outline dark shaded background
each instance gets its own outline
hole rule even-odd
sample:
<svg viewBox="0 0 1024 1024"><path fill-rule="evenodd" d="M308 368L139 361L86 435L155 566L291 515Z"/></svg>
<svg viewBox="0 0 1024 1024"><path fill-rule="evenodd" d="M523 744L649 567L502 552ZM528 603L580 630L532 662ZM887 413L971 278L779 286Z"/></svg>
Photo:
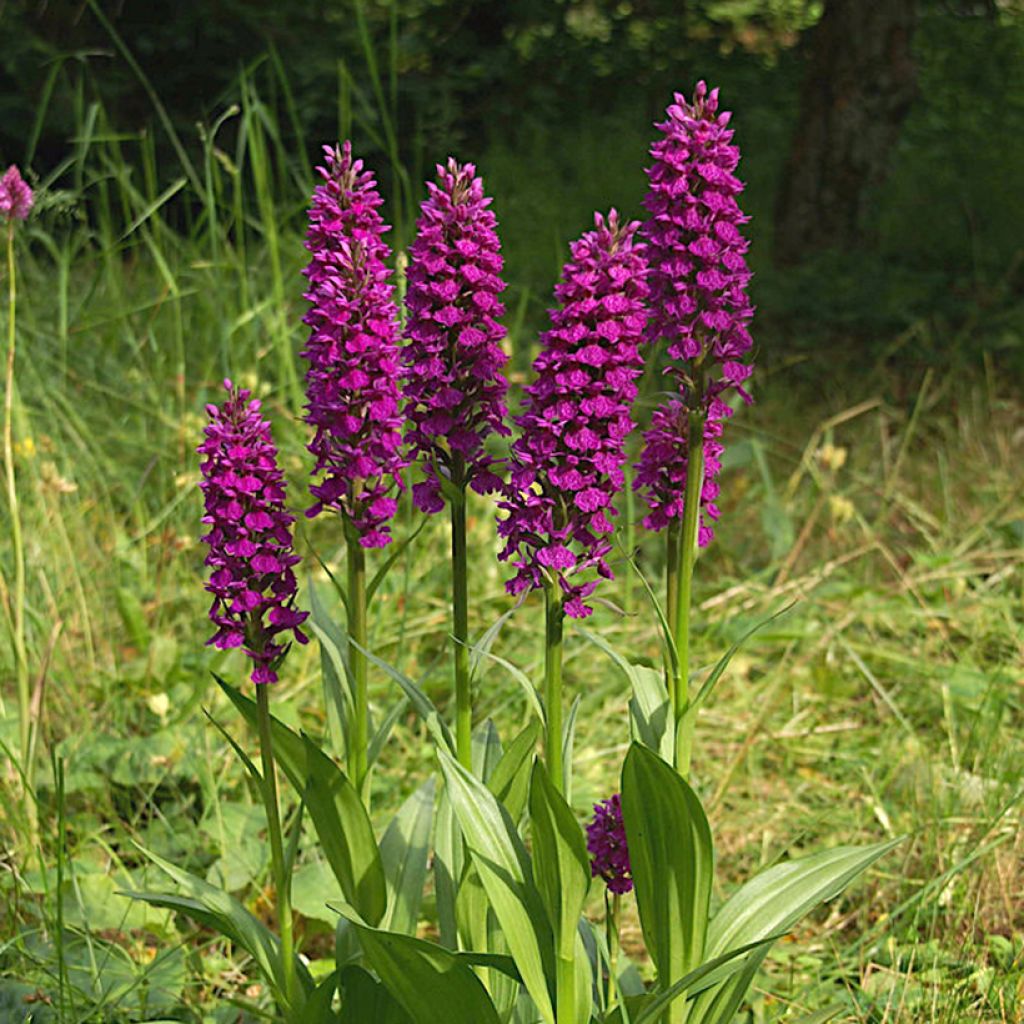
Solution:
<svg viewBox="0 0 1024 1024"><path fill-rule="evenodd" d="M675 2L664 0L403 0L398 3L222 0L161 5L142 0L13 3L0 1L0 161L22 163L54 187L74 188L59 167L78 143L89 110L97 110L102 131L124 133L123 159L166 182L181 173L182 163L153 101L157 97L188 153L199 159L199 125L209 125L242 96L245 79L277 114L282 147L294 155L294 173L278 179L290 227L300 231L306 184L319 144L348 129L391 193L399 240L409 233L421 182L434 162L450 153L478 161L495 196L512 277L529 297L524 316L539 321L566 240L584 228L593 207L617 203L639 215L644 153L655 121L676 88L689 92L698 77L720 86L743 152L760 328L773 334L775 355L804 351L855 354L856 361L975 362L983 352L1007 371L1020 371L1024 305L1024 15L1019 1L917 0L734 0ZM389 183L389 146L384 108L394 117L396 153L414 185L403 192L398 177ZM196 222L196 201L183 192L171 216L183 232ZM216 138L229 153L234 122L227 120ZM146 137L156 160L145 169L139 137Z"/></svg>

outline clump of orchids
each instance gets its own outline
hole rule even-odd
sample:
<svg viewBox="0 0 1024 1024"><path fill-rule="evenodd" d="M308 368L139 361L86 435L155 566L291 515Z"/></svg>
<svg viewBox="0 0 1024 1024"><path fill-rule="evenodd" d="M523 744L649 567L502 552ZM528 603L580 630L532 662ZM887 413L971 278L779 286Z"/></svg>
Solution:
<svg viewBox="0 0 1024 1024"><path fill-rule="evenodd" d="M404 321L399 317L377 182L346 144L326 151L309 214L306 410L313 461L309 516L333 516L345 545L344 623L334 622L312 591L312 615L298 609L292 524L270 429L257 399L230 384L222 405L211 405L202 452L213 645L245 651L257 697L217 680L227 697L260 736L261 769L235 746L265 799L278 924L276 934L231 896L153 855L179 886L174 894L130 894L212 925L254 958L285 1021L412 1024L726 1024L734 1019L770 946L814 906L833 898L893 844L836 848L774 865L737 889L712 914L713 844L707 818L689 778L696 716L728 664L729 654L701 681L690 670L691 591L697 551L714 537L723 433L733 393L748 402L751 305L736 145L717 93L699 82L690 100L677 93L652 148L645 222L629 221L612 210L572 244L519 413L510 421L504 370L503 267L496 218L474 166L450 160L436 169L409 251ZM645 361L663 366L667 393L646 426L632 484L648 507L644 527L665 534L665 605L650 594L664 644L664 673L642 666L593 635L629 678L631 744L621 768L620 792L599 803L585 832L570 802L575 703L566 715L561 645L568 621L585 619L611 569L617 500L627 484L627 447ZM413 503L426 516L450 511L453 727L417 684L372 652L367 621L383 567L368 580L367 554L393 543L391 524L411 466ZM466 506L494 494L509 595L543 592L544 679L529 691L534 720L503 745L491 723L474 723L473 666L487 656L493 628L474 646L469 630ZM284 835L276 776L281 771L311 822L340 889L335 970L315 975L295 941L289 889L300 832ZM371 770L406 702L422 717L435 743L438 767L378 837L371 815ZM306 626L321 648L331 748L273 717L268 696L293 641L307 643ZM620 903L634 897L654 975L647 983L618 949ZM367 686L371 668L397 683L395 704L378 724L372 719ZM433 863L432 940L417 937ZM604 914L588 915L595 886L604 890ZM510 436L507 460L496 457L494 441Z"/></svg>

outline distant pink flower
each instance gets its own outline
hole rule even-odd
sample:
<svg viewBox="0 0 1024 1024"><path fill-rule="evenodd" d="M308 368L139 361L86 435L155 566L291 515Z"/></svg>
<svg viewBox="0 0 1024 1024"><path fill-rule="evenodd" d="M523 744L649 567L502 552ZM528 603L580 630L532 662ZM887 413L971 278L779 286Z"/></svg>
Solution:
<svg viewBox="0 0 1024 1024"><path fill-rule="evenodd" d="M11 165L0 179L0 218L8 222L26 219L34 203L34 195L32 190L22 177L20 172L16 166Z"/></svg>

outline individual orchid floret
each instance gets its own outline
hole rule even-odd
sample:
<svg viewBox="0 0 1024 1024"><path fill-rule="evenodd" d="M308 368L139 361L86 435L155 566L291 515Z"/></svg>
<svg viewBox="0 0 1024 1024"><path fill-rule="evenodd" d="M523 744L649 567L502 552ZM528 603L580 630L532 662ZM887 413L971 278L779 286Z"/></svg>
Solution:
<svg viewBox="0 0 1024 1024"><path fill-rule="evenodd" d="M602 877L612 894L621 895L631 892L634 886L622 812L620 794L615 795L594 805L594 818L587 826L587 849L591 856L592 877Z"/></svg>
<svg viewBox="0 0 1024 1024"><path fill-rule="evenodd" d="M356 533L363 548L383 547L391 541L389 522L398 507L394 492L402 487L400 473L405 464L401 440L399 331L397 311L385 261L391 252L381 236L387 229L378 210L382 203L373 175L352 157L349 141L339 148L324 147L325 166L318 168L323 181L314 191L305 245L312 257L304 273L310 283L305 298L312 304L303 321L312 329L302 356L310 363L306 375L307 408L305 420L315 429L309 450L316 457L314 476L320 479L309 488L316 501L306 514L313 517L326 508L339 512Z"/></svg>
<svg viewBox="0 0 1024 1024"><path fill-rule="evenodd" d="M516 421L521 434L512 446L510 479L499 507L506 514L497 527L506 544L499 558L512 561L517 573L505 586L513 595L556 580L564 596L564 612L571 617L586 617L593 609L586 603L601 578L613 578L606 557L611 548L613 500L624 484L625 440L635 425L630 414L642 368L640 348L646 326L647 262L636 222L622 223L613 209L606 220L596 214L595 229L574 242L555 294L561 306L550 313L552 327L541 336L541 350L534 363L535 380L526 390L525 408Z"/></svg>
<svg viewBox="0 0 1024 1024"><path fill-rule="evenodd" d="M209 418L204 441L197 450L205 458L201 465L205 512L202 520L210 529L202 539L210 548L204 563L213 570L205 589L214 595L209 614L217 630L207 643L222 649L242 647L255 664L250 677L257 684L276 682L276 668L288 648L281 636L290 632L300 644L308 641L300 627L308 614L293 607L297 586L293 568L300 560L291 547L293 516L285 509L285 486L268 422L262 418L260 401L226 380L227 397L221 406L207 405Z"/></svg>
<svg viewBox="0 0 1024 1024"><path fill-rule="evenodd" d="M484 444L490 434L507 435L505 397L508 387L502 372L507 358L500 344L507 331L497 322L505 310L498 297L505 287L496 219L473 164L460 165L450 158L446 166L437 165L437 183L428 183L428 197L422 205L416 237L409 249L406 302L408 313L405 350L406 439L426 478L413 486L414 501L423 512L436 513L443 509L442 476L459 488L469 485L479 493L488 493L502 486Z"/></svg>
<svg viewBox="0 0 1024 1024"><path fill-rule="evenodd" d="M9 223L18 220L24 221L28 216L34 204L34 195L32 190L22 177L19 169L12 164L0 179L0 219Z"/></svg>

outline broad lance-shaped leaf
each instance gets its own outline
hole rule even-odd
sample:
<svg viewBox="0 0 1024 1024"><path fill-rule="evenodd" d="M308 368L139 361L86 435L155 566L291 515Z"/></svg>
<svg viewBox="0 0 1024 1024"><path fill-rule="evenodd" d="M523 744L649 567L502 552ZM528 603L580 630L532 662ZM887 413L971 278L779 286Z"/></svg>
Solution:
<svg viewBox="0 0 1024 1024"><path fill-rule="evenodd" d="M470 966L450 951L438 945L409 936L382 931L368 927L349 908L339 907L339 911L347 916L357 930L366 958L378 975L391 996L400 1004L414 1024L501 1024L500 1019L484 987Z"/></svg>
<svg viewBox="0 0 1024 1024"><path fill-rule="evenodd" d="M142 853L160 868L179 886L181 893L173 894L142 892L122 892L125 896L156 906L177 911L220 933L251 956L273 990L277 1002L286 1004L283 964L279 939L238 901L233 896L139 846ZM304 963L296 956L296 968L304 995L311 993L315 986Z"/></svg>
<svg viewBox="0 0 1024 1024"><path fill-rule="evenodd" d="M529 858L508 812L483 783L476 779L443 750L438 750L448 795L468 849L527 990L547 1024L555 1024L551 990L554 974L553 936L541 898L533 883Z"/></svg>
<svg viewBox="0 0 1024 1024"><path fill-rule="evenodd" d="M367 922L379 923L387 908L387 886L383 865L370 820L358 792L338 766L307 737L304 737L307 762L305 802L316 829L323 853L346 897Z"/></svg>
<svg viewBox="0 0 1024 1024"><path fill-rule="evenodd" d="M622 775L622 809L641 924L647 948L657 969L659 988L667 989L703 963L713 869L713 850L710 829L698 797L677 772L649 749L634 741L626 757ZM674 1022L687 1020L687 1004L677 1002L671 1006L670 1019Z"/></svg>
<svg viewBox="0 0 1024 1024"><path fill-rule="evenodd" d="M368 971L356 965L348 965L339 971L339 986L343 994L339 1024L413 1024L412 1020L383 983L378 980Z"/></svg>
<svg viewBox="0 0 1024 1024"><path fill-rule="evenodd" d="M534 718L511 743L486 781L489 789L506 808L512 820L518 822L525 808L529 787L531 757L534 753L542 724Z"/></svg>
<svg viewBox="0 0 1024 1024"><path fill-rule="evenodd" d="M674 730L670 725L672 719L671 704L664 680L664 674L648 667L635 665L633 669L633 694L629 702L631 724L634 738L656 753L668 763L674 758Z"/></svg>
<svg viewBox="0 0 1024 1024"><path fill-rule="evenodd" d="M851 881L903 840L897 839L866 847L839 847L772 866L739 888L719 909L708 929L707 955L713 957L750 942L756 942L788 930L813 908L839 895ZM692 1020L701 1024L729 1024L770 947L766 946L750 954L742 970L701 994L695 1002Z"/></svg>
<svg viewBox="0 0 1024 1024"><path fill-rule="evenodd" d="M349 724L354 713L354 682L347 653L347 636L335 621L321 601L317 587L310 578L307 585L311 608L309 624L316 636L320 647L321 674L329 732L333 743L335 756L344 757L349 741ZM343 591L335 582L335 588L343 595Z"/></svg>
<svg viewBox="0 0 1024 1024"><path fill-rule="evenodd" d="M546 907L561 957L568 960L574 957L578 923L589 888L591 875L585 837L571 809L552 784L543 765L535 759L531 775L530 798L530 820L533 840L532 861L534 880Z"/></svg>
<svg viewBox="0 0 1024 1024"><path fill-rule="evenodd" d="M427 872L428 853L435 797L435 779L430 778L406 800L387 828L380 844L380 851L388 892L388 908L381 923L384 930L415 935Z"/></svg>
<svg viewBox="0 0 1024 1024"><path fill-rule="evenodd" d="M386 881L373 829L365 807L342 770L307 737L299 735L272 716L271 729L275 759L294 788L304 798L326 858L346 897L368 922L379 923L387 904ZM253 729L257 728L257 707L255 702L215 676L221 688Z"/></svg>

